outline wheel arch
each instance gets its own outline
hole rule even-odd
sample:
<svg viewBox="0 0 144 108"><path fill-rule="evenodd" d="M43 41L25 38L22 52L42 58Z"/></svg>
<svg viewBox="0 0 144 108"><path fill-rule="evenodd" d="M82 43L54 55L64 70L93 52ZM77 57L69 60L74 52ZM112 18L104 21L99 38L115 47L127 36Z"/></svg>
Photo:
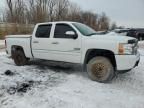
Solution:
<svg viewBox="0 0 144 108"><path fill-rule="evenodd" d="M94 57L99 56L103 56L109 59L112 64L112 66L113 64L115 71L117 67L116 63L116 59L113 51L108 50L104 49L91 49L87 50L87 51L85 55L84 64L85 65Z"/></svg>
<svg viewBox="0 0 144 108"><path fill-rule="evenodd" d="M13 54L16 53L14 52L19 50L23 51L23 52L25 56L24 48L21 46L16 45L12 45L11 48L11 54L13 59Z"/></svg>

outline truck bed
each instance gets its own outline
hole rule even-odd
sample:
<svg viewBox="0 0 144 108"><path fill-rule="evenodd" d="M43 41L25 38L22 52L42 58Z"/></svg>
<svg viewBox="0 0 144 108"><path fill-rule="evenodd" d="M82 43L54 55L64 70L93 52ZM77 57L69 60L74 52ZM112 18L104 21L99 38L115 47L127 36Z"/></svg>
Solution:
<svg viewBox="0 0 144 108"><path fill-rule="evenodd" d="M10 35L6 36L6 38L30 38L32 36L30 35Z"/></svg>
<svg viewBox="0 0 144 108"><path fill-rule="evenodd" d="M31 43L31 35L10 35L6 36L7 49L6 47L6 49L9 55L11 56L11 52L12 46L19 46L23 48L24 50L24 54L25 52L26 57L32 58Z"/></svg>

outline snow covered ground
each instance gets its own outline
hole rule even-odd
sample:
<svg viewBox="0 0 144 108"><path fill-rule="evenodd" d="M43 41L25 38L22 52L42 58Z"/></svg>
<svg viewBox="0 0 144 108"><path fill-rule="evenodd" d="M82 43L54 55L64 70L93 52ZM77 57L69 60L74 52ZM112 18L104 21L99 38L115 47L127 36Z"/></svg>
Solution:
<svg viewBox="0 0 144 108"><path fill-rule="evenodd" d="M81 71L81 66L68 66L62 67L57 64L53 64L49 62L36 60L37 61L32 61L29 65L20 67L15 66L14 62L3 52L0 53L0 108L144 108L144 52L142 48L140 51L142 56L141 57L140 65L128 73L124 74L119 74L111 83L107 84L103 84L92 81L87 77L87 73Z"/></svg>

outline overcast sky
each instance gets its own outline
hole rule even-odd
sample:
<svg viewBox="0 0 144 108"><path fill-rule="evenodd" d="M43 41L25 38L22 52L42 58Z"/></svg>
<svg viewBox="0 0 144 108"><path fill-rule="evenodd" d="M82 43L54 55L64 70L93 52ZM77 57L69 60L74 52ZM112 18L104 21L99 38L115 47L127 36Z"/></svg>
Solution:
<svg viewBox="0 0 144 108"><path fill-rule="evenodd" d="M69 0L76 3L84 10L89 10L98 13L104 12L109 16L111 20L116 22L119 26L134 27L144 27L144 0ZM4 7L4 1L7 1L5 0L0 0L0 8L3 7Z"/></svg>
<svg viewBox="0 0 144 108"><path fill-rule="evenodd" d="M82 9L86 10L90 10L97 13L105 12L107 15L108 16L109 16L111 20L116 22L119 26L123 25L129 27L144 27L144 0L71 0L69 1L76 2L81 8L82 6Z"/></svg>

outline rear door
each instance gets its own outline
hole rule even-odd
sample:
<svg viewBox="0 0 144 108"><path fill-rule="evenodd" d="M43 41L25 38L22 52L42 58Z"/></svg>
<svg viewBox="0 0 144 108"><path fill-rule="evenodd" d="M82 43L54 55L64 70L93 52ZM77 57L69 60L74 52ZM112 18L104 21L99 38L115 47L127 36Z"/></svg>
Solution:
<svg viewBox="0 0 144 108"><path fill-rule="evenodd" d="M50 59L51 57L50 53L48 53L50 49L51 43L51 37L50 39L52 32L52 28L53 28L52 24L42 24L44 25L39 25L37 26L37 30L35 30L35 34L33 34L32 41L32 51L34 58L46 59Z"/></svg>

